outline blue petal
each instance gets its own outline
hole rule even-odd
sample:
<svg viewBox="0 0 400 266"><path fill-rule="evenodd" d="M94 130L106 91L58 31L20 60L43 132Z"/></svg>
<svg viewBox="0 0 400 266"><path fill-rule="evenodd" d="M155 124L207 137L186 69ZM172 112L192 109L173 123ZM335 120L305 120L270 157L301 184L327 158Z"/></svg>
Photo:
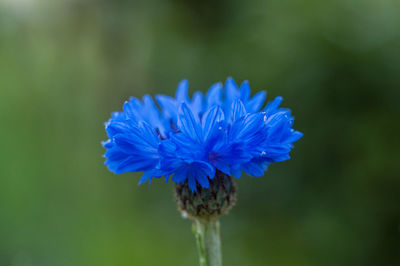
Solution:
<svg viewBox="0 0 400 266"><path fill-rule="evenodd" d="M188 94L188 90L189 84L187 80L185 79L179 83L177 89L175 97L179 105L180 104L183 102L188 102L189 99Z"/></svg>
<svg viewBox="0 0 400 266"><path fill-rule="evenodd" d="M159 147L160 152L167 153L174 153L176 151L176 147L172 141L168 140L163 140L165 141L162 141Z"/></svg>
<svg viewBox="0 0 400 266"><path fill-rule="evenodd" d="M261 114L257 113L258 114L251 114L244 117L243 117L235 122L232 126L230 133L230 139L232 140L241 138L245 136L249 136L253 135L261 130L263 126L263 117Z"/></svg>
<svg viewBox="0 0 400 266"><path fill-rule="evenodd" d="M106 132L109 138L111 138L115 135L121 133L130 132L132 129L132 125L130 125L124 122L116 122L112 121L106 124Z"/></svg>
<svg viewBox="0 0 400 266"><path fill-rule="evenodd" d="M277 97L273 100L274 101L268 103L264 110L264 111L268 113L273 112L275 112L278 107L279 107L283 100L283 98L279 96Z"/></svg>
<svg viewBox="0 0 400 266"><path fill-rule="evenodd" d="M203 188L209 188L209 180L207 174L201 169L196 168L192 168L191 174L196 180Z"/></svg>
<svg viewBox="0 0 400 266"><path fill-rule="evenodd" d="M114 136L115 142L119 145L121 144L125 147L130 144L135 146L142 147L147 147L151 150L153 149L157 149L159 144L159 138L146 122L141 122L140 124L134 127L129 128L129 131L122 132Z"/></svg>
<svg viewBox="0 0 400 266"><path fill-rule="evenodd" d="M150 124L155 128L157 128L163 133L161 134L165 134L166 130L161 122L160 115L159 111L153 100L151 96L147 95L146 94L143 98L143 107L142 112L145 119L144 120Z"/></svg>
<svg viewBox="0 0 400 266"><path fill-rule="evenodd" d="M293 131L291 135L287 140L289 142L295 142L301 138L302 138L304 134L298 131L291 130Z"/></svg>
<svg viewBox="0 0 400 266"><path fill-rule="evenodd" d="M231 110L231 118L232 122L234 122L239 119L245 116L246 114L246 110L241 100L237 100L233 102Z"/></svg>
<svg viewBox="0 0 400 266"><path fill-rule="evenodd" d="M187 135L195 141L200 142L201 142L202 138L200 123L198 120L198 118L194 116L192 112L186 104L187 103L182 103L179 109L178 116L178 127L181 131L182 132Z"/></svg>
<svg viewBox="0 0 400 266"><path fill-rule="evenodd" d="M221 83L216 83L212 85L207 93L206 98L207 108L209 108L215 105L219 105L222 104L222 100L221 98L222 94L222 90L223 86Z"/></svg>
<svg viewBox="0 0 400 266"><path fill-rule="evenodd" d="M126 159L129 155L125 153L122 152L117 146L113 146L113 147L107 150L104 156L104 157L108 159L105 162L105 164L109 166L110 168L114 169L114 167L113 166L118 164L122 161ZM112 171L114 171L113 169Z"/></svg>
<svg viewBox="0 0 400 266"><path fill-rule="evenodd" d="M140 185L147 181L148 179L150 184L151 181L152 173L151 171L150 171L145 171L139 181L138 185Z"/></svg>
<svg viewBox="0 0 400 266"><path fill-rule="evenodd" d="M196 181L194 177L195 176L190 175L189 177L188 175L188 183L189 187L193 192L197 192Z"/></svg>
<svg viewBox="0 0 400 266"><path fill-rule="evenodd" d="M219 123L224 120L224 114L222 108L218 106L214 106L214 107L208 110L204 115L202 119L203 139L205 141L207 141L210 136L213 132L214 130L218 130L218 128L222 129L222 127Z"/></svg>
<svg viewBox="0 0 400 266"><path fill-rule="evenodd" d="M240 99L244 102L245 102L249 99L250 95L250 89L249 82L247 81L243 81L240 87Z"/></svg>
<svg viewBox="0 0 400 266"><path fill-rule="evenodd" d="M247 102L246 107L248 112L252 112L253 113L259 111L259 110L262 106L264 103L266 97L266 93L265 91L261 91L252 97L252 99Z"/></svg>
<svg viewBox="0 0 400 266"><path fill-rule="evenodd" d="M228 77L225 83L225 99L226 103L225 108L226 108L226 112L229 113L231 106L232 102L235 100L240 98L240 93L237 85L233 79L234 78Z"/></svg>
<svg viewBox="0 0 400 266"><path fill-rule="evenodd" d="M184 183L184 182L187 178L187 174L188 170L187 166L181 166L174 174L173 178L172 176L172 181L173 181L177 183Z"/></svg>
<svg viewBox="0 0 400 266"><path fill-rule="evenodd" d="M177 110L176 101L175 99L169 96L163 95L156 95L156 97L155 97L158 103L162 109L165 116L169 118L174 118L175 122L176 120Z"/></svg>
<svg viewBox="0 0 400 266"><path fill-rule="evenodd" d="M140 113L141 105L140 101L136 98L133 97L129 99L131 100L125 102L123 106L124 113L125 113L128 118L135 121L139 121L142 118Z"/></svg>
<svg viewBox="0 0 400 266"><path fill-rule="evenodd" d="M191 105L192 110L195 115L198 116L202 113L203 103L203 94L200 92L195 92L193 96L193 99Z"/></svg>
<svg viewBox="0 0 400 266"><path fill-rule="evenodd" d="M154 168L157 162L153 160L149 160L146 158L142 158L135 156L129 156L129 157L120 163L118 165L116 169L115 168L115 173L118 174L128 172L134 172L147 170L152 169Z"/></svg>
<svg viewBox="0 0 400 266"><path fill-rule="evenodd" d="M104 141L101 142L102 146L107 149L111 148L113 147L113 143L109 138L108 140Z"/></svg>
<svg viewBox="0 0 400 266"><path fill-rule="evenodd" d="M290 158L289 154L285 154L280 156L269 158L270 163L271 162L280 162L285 161L290 159Z"/></svg>
<svg viewBox="0 0 400 266"><path fill-rule="evenodd" d="M267 167L266 163L262 162L258 162L250 161L243 166L243 170L247 173L252 176L257 177L263 176L265 171Z"/></svg>
<svg viewBox="0 0 400 266"><path fill-rule="evenodd" d="M217 162L215 166L217 169L226 174L230 176L231 174L230 167L226 164L222 162Z"/></svg>
<svg viewBox="0 0 400 266"><path fill-rule="evenodd" d="M192 163L193 168L194 167L196 167L203 170L207 176L211 179L213 179L215 175L215 168L213 167L208 163L200 161L196 161Z"/></svg>
<svg viewBox="0 0 400 266"><path fill-rule="evenodd" d="M158 151L156 147L150 145L149 143L141 141L138 139L132 134L131 135L127 134L119 134L115 136L114 140L116 144L121 150L123 152L130 155L154 157L155 159L158 155ZM152 155L147 155L150 154Z"/></svg>
<svg viewBox="0 0 400 266"><path fill-rule="evenodd" d="M242 171L240 169L236 168L232 168L231 171L234 177L236 178L240 178L242 173Z"/></svg>

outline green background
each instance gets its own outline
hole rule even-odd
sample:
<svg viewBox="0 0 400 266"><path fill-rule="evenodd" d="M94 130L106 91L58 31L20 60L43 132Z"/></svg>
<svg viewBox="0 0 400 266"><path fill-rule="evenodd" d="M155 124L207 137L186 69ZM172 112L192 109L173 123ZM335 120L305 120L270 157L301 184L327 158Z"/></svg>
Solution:
<svg viewBox="0 0 400 266"><path fill-rule="evenodd" d="M141 97L145 94L173 94L180 79L189 78L191 91L206 91L211 84L232 75L238 82L248 79L254 93L263 89L268 90L268 98L283 95L283 106L291 108L296 118L295 127L305 135L296 145L290 161L271 165L264 178L244 177L237 181L239 192L237 205L222 221L224 265L319 266L400 265L400 66L400 2L396 0L348 0L190 1L179 0L163 1L101 1L1 0L0 5L0 254L0 266L60 266L197 265L197 255L189 221L179 217L173 197L173 184L156 180L150 185L137 186L139 174L113 175L103 164L101 141L106 139L103 122L131 96Z"/></svg>

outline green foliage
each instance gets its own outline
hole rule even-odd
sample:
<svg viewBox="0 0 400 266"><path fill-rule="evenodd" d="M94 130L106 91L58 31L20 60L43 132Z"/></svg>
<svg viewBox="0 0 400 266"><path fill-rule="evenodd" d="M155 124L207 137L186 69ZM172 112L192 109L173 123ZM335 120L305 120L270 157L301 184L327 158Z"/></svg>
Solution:
<svg viewBox="0 0 400 266"><path fill-rule="evenodd" d="M253 90L267 89L270 97L281 95L285 100L282 106L290 106L296 116L296 128L306 135L297 143L291 161L271 166L265 177L238 182L238 201L235 208L220 222L225 265L345 266L366 265L399 265L400 185L399 172L400 88L400 4L397 0L379 1L368 0L304 1L273 0L267 1L155 1L89 1L9 0L0 2L0 111L2 150L0 159L0 265L21 266L57 266L196 265L197 256L189 221L181 219L175 205L172 185L154 181L151 188L136 185L139 177L135 175L114 176L104 168L100 141L106 139L103 124L113 110L118 110L129 96L160 93L172 94L179 80L189 78L193 89L206 90L207 85L233 75L237 80L248 79Z"/></svg>

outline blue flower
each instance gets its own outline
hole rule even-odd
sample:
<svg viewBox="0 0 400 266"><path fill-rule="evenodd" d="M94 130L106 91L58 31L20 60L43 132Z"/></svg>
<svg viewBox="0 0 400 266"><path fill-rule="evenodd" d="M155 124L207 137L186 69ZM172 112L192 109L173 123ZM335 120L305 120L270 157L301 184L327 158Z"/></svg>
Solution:
<svg viewBox="0 0 400 266"><path fill-rule="evenodd" d="M288 160L294 142L301 138L303 134L292 128L294 120L289 109L279 107L282 101L282 97L277 97L263 108L266 92L262 91L250 98L250 87L248 82L244 81L239 87L232 78L228 78L224 86L220 83L213 84L205 95L197 91L191 99L188 94L188 83L186 79L179 83L175 98L164 95L155 96L159 108L149 95L144 96L142 100L132 98L124 104L123 111L113 113L110 120L105 123L108 140L102 143L106 150L104 155L106 159L105 163L109 170L117 174L128 172L144 172L138 184L165 176L167 182L171 178L173 182L184 184L186 181L192 191L197 191L198 186L209 188L209 180L214 178L216 170L240 178L242 171L254 177L263 176L270 163Z"/></svg>

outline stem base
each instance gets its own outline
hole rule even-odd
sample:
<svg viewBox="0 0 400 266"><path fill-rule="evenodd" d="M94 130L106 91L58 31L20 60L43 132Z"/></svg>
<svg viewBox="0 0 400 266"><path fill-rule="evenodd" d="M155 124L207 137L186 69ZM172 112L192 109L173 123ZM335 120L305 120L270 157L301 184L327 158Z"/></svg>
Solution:
<svg viewBox="0 0 400 266"><path fill-rule="evenodd" d="M193 219L193 231L196 238L196 242L198 250L200 262L200 266L222 266L221 245L220 238L219 221L218 219L212 220L207 220Z"/></svg>

